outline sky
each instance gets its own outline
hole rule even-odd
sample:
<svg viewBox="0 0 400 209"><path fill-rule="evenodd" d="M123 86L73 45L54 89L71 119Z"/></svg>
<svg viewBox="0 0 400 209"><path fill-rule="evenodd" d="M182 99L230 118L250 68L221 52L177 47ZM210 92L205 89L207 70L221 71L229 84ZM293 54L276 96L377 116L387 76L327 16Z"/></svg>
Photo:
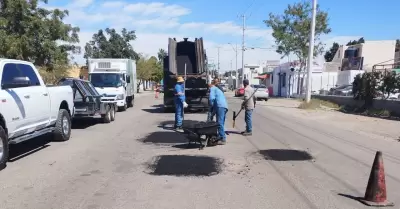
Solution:
<svg viewBox="0 0 400 209"><path fill-rule="evenodd" d="M242 19L240 15L245 14L246 18L245 46L249 48L256 47L245 51L244 64L260 64L268 60L274 60L282 58L274 50L274 39L271 35L272 31L262 21L268 18L268 13L282 14L287 5L300 0L224 0L211 1L207 0L170 0L158 1L144 0L140 1L128 0L49 0L48 4L43 6L49 8L69 9L69 15L64 22L80 27L80 41L79 45L83 47L99 29L112 28L119 30L123 28L136 31L137 39L131 43L136 51L149 56L156 56L159 49L167 49L169 37L182 41L185 36L192 40L197 37L203 37L204 43L209 60L217 65L219 56L220 71L234 70L236 66L236 45L238 46L237 63L239 69L241 65ZM321 38L327 50L334 41L344 45L349 41L362 37L366 40L392 40L400 38L399 30L400 22L395 16L400 6L400 1L396 0L375 1L355 0L319 0L318 3L322 9L329 13L329 25L332 29L331 33ZM82 50L82 55L76 55L74 61L80 64L85 64ZM317 58L320 63L323 59L322 55Z"/></svg>

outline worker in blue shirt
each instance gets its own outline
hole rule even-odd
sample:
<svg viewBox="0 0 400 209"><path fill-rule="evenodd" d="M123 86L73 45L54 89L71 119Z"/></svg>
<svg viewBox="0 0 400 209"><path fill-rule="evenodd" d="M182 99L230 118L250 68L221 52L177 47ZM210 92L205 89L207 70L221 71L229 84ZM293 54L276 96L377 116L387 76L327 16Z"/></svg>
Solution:
<svg viewBox="0 0 400 209"><path fill-rule="evenodd" d="M184 89L184 79L181 77L177 77L177 82L175 86L175 96L174 100L175 104L175 126L174 126L176 131L183 131L182 128L183 114L185 98Z"/></svg>
<svg viewBox="0 0 400 209"><path fill-rule="evenodd" d="M211 84L210 89L209 100L209 104L216 113L216 120L219 125L218 130L218 139L219 137L218 145L225 145L226 143L226 136L224 128L225 122L226 114L228 110L228 106L224 93L215 85L216 83L214 80Z"/></svg>

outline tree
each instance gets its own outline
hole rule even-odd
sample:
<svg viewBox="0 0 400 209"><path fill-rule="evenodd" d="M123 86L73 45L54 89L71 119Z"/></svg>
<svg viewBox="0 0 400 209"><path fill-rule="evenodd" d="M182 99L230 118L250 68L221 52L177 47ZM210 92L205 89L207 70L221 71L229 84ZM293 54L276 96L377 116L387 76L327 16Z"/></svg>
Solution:
<svg viewBox="0 0 400 209"><path fill-rule="evenodd" d="M168 55L166 51L165 50L160 48L157 55L158 57L159 62L162 64L163 64L163 62L164 58Z"/></svg>
<svg viewBox="0 0 400 209"><path fill-rule="evenodd" d="M136 40L135 31L128 31L127 29L123 28L120 35L115 29L106 28L105 31L101 30L94 34L91 41L87 42L85 46L85 51L84 58L88 59L91 58L126 58L138 60L139 56L134 50L130 42Z"/></svg>
<svg viewBox="0 0 400 209"><path fill-rule="evenodd" d="M268 20L264 20L264 23L268 26L272 28L273 32L272 34L275 39L277 46L276 52L286 57L290 52L297 56L301 64L300 66L301 70L308 57L308 48L311 20L312 7L309 2L303 1L305 2L296 3L289 5L284 11L283 15L277 15L270 13ZM315 33L315 43L314 56L323 53L323 45L320 40L320 35L331 33L331 30L328 25L328 13L323 11L317 5L317 11Z"/></svg>
<svg viewBox="0 0 400 209"><path fill-rule="evenodd" d="M358 41L356 40L350 41L345 45L348 46L354 45L358 44L365 43L365 41L363 37L361 37Z"/></svg>
<svg viewBox="0 0 400 209"><path fill-rule="evenodd" d="M80 48L74 44L79 42L78 33L79 29L63 22L64 18L70 13L66 10L62 11L58 9L50 10L38 7L39 1L47 4L47 0L33 0L29 1L23 0L0 0L1 7L0 14L0 56L15 59L19 59L32 62L37 66L44 67L47 71L51 71L58 67L67 69L66 65L69 63L69 55L75 53L80 53Z"/></svg>
<svg viewBox="0 0 400 209"><path fill-rule="evenodd" d="M149 80L155 81L157 82L161 81L163 74L161 67L157 58L153 56L149 58L142 56L141 55L139 59L137 62L137 77L139 81L137 85L137 88L139 92L139 87L144 81ZM145 88L143 85L143 90L145 90Z"/></svg>
<svg viewBox="0 0 400 209"><path fill-rule="evenodd" d="M335 42L334 42L331 48L327 51L326 52L324 56L326 62L331 62L333 59L336 53L339 48L339 44Z"/></svg>

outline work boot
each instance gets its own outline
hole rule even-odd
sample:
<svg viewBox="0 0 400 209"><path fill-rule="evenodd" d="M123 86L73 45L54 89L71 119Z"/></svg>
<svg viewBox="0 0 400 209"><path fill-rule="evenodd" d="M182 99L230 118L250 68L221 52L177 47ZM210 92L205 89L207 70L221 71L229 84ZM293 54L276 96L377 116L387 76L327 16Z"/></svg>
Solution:
<svg viewBox="0 0 400 209"><path fill-rule="evenodd" d="M175 131L180 132L184 132L184 131L181 126L177 126L176 128L175 126Z"/></svg>
<svg viewBox="0 0 400 209"><path fill-rule="evenodd" d="M243 134L241 135L246 136L252 136L252 132L248 132L246 131L241 133Z"/></svg>
<svg viewBox="0 0 400 209"><path fill-rule="evenodd" d="M226 145L226 141L218 141L217 145Z"/></svg>

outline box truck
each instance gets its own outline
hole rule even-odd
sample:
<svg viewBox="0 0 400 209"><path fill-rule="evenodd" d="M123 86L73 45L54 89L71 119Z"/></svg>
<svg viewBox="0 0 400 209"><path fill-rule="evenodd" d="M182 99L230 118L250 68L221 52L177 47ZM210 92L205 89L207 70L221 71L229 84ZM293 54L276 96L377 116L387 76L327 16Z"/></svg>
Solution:
<svg viewBox="0 0 400 209"><path fill-rule="evenodd" d="M137 86L136 85L137 80L136 77L136 61L129 59L121 59L103 58L98 59L89 59L88 61L89 80L100 94L102 95L102 101L111 101L116 100L117 107L121 111L125 111L129 107L133 107L134 98L134 94L136 91Z"/></svg>

